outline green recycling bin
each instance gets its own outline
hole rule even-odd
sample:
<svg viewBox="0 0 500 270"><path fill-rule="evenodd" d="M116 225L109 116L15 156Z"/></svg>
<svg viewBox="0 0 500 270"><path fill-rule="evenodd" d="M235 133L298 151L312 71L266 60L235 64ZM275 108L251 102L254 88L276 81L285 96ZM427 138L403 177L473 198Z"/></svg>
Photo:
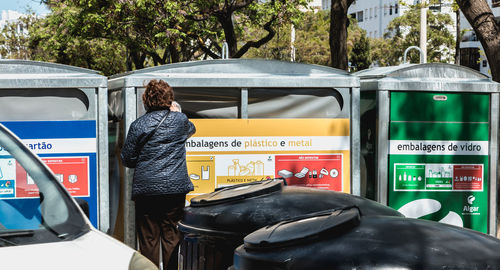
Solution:
<svg viewBox="0 0 500 270"><path fill-rule="evenodd" d="M399 211L408 217L433 220L496 235L496 191L498 151L497 147L499 96L499 84L472 69L450 64L432 63L406 65L368 69L357 73L361 81L361 123L362 183L365 183L362 195L372 198Z"/></svg>

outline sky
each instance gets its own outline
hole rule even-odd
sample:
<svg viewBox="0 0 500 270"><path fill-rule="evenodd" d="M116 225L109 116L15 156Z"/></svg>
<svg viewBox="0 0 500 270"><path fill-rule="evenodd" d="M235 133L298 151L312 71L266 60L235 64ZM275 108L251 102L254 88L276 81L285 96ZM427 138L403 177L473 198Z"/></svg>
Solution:
<svg viewBox="0 0 500 270"><path fill-rule="evenodd" d="M50 11L42 4L40 4L40 0L0 0L0 10L13 10L22 13L26 13L27 7L29 6L36 14L41 15L48 13Z"/></svg>

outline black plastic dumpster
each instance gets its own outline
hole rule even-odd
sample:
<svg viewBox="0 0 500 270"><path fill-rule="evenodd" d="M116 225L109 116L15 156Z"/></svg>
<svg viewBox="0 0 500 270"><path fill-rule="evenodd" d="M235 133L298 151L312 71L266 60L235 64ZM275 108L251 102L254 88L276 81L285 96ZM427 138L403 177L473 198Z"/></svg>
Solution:
<svg viewBox="0 0 500 270"><path fill-rule="evenodd" d="M378 216L361 216L358 208L339 210L294 220L284 221L274 225L265 227L246 236L243 244L235 250L233 270L292 269L296 270L351 269L500 269L500 240L482 233L432 221L396 217Z"/></svg>
<svg viewBox="0 0 500 270"><path fill-rule="evenodd" d="M192 198L190 206L185 208L184 216L178 227L185 234L180 248L179 269L226 269L232 265L234 249L243 243L243 238L248 234L267 225L274 224L284 220L315 212L350 207L357 207L362 216L373 216L380 215L402 217L399 212L375 202L364 198L344 193L310 188L285 186L283 181L277 179L232 186L207 194Z"/></svg>

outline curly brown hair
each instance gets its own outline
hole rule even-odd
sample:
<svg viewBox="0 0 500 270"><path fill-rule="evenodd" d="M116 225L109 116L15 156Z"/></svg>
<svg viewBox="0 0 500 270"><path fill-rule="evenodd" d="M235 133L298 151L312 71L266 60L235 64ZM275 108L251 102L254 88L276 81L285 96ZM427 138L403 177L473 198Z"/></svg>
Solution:
<svg viewBox="0 0 500 270"><path fill-rule="evenodd" d="M152 80L146 85L146 89L142 97L143 103L147 111L166 109L170 107L174 99L174 95L173 88L169 84L162 80Z"/></svg>

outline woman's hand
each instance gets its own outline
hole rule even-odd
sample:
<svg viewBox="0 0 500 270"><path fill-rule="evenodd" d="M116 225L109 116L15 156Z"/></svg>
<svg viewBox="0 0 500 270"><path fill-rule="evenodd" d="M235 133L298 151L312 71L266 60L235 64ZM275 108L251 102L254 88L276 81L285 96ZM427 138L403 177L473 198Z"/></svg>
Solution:
<svg viewBox="0 0 500 270"><path fill-rule="evenodd" d="M176 112L181 112L181 110L180 106L177 102L173 101L170 107L170 110Z"/></svg>

